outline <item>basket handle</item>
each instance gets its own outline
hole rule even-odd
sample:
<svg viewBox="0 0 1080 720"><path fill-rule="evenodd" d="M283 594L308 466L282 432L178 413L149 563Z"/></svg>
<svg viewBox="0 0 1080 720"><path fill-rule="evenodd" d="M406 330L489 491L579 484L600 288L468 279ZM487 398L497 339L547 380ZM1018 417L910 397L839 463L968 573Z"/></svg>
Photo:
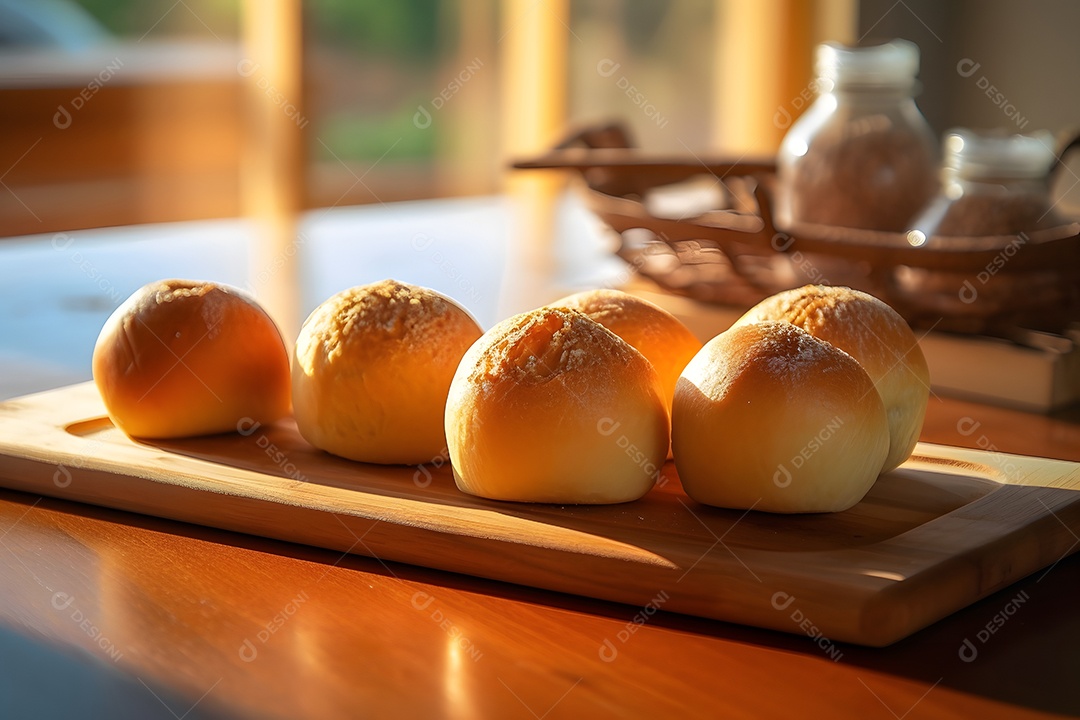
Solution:
<svg viewBox="0 0 1080 720"><path fill-rule="evenodd" d="M599 123L582 127L570 132L555 146L553 150L562 150L574 147L584 147L590 149L612 148L621 149L628 149L634 147L628 129L622 121L613 121L606 123Z"/></svg>
<svg viewBox="0 0 1080 720"><path fill-rule="evenodd" d="M766 177L759 175L753 175L755 185L753 193L757 203L760 216L763 222L763 226L762 233L769 238L775 250L775 244L771 241L779 234L774 224L771 204L772 200L771 195L765 187L766 181ZM782 252L786 252L792 243L787 243L783 249L777 251Z"/></svg>
<svg viewBox="0 0 1080 720"><path fill-rule="evenodd" d="M1061 172L1064 167L1066 158L1069 153L1080 146L1080 126L1075 126L1058 134L1055 152L1056 160L1051 167L1048 174L1050 179L1054 179Z"/></svg>

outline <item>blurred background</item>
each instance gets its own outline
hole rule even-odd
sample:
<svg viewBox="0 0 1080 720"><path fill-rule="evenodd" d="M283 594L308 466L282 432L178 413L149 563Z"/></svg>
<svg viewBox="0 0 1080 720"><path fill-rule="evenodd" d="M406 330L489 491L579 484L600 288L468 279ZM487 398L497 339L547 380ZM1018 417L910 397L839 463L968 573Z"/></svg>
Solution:
<svg viewBox="0 0 1080 720"><path fill-rule="evenodd" d="M790 125L814 100L813 50L819 42L870 43L891 38L910 39L922 49L920 107L937 134L957 125L1020 132L1080 128L1080 97L1072 88L1080 66L1080 2L1058 0L658 0L0 0L0 359L0 398L88 379L93 341L106 318L135 288L161 277L193 277L238 285L257 295L291 341L308 311L338 290L390 276L435 289L459 300L484 325L585 287L629 286L638 270L614 256L612 238L567 185L569 173L510 171L511 160L537 156L580 127L619 119L641 149L679 159L772 156ZM1080 398L1080 353L1070 339L1052 338L1052 353L1040 355L1047 379L1038 390L1049 398L1068 364L1071 390L1060 398L1018 401L1044 406ZM701 314L703 338L727 327L707 305L656 292L684 321ZM1054 188L1064 214L1080 215L1080 152ZM982 388L1011 387L1020 376L1015 364L980 362L1008 375L984 377ZM953 365L958 388L987 351L981 344ZM947 387L949 373L935 366L936 384ZM954 345L941 346L941 358L961 357ZM955 297L955 277L944 288Z"/></svg>
<svg viewBox="0 0 1080 720"><path fill-rule="evenodd" d="M646 3L627 0L309 0L303 3L214 0L0 0L0 234L8 236L103 226L241 215L245 163L258 165L244 144L267 135L257 128L269 106L299 138L276 166L290 183L285 189L302 209L501 192L508 158L549 148L569 127L612 117L626 121L639 145L658 152L726 154L773 153L788 123L807 105L814 45L821 41L905 37L922 48L922 110L938 133L955 125L1055 131L1080 123L1080 99L1070 86L1080 64L1080 47L1071 35L1080 24L1080 4L1067 0L934 2L930 0L654 0Z"/></svg>

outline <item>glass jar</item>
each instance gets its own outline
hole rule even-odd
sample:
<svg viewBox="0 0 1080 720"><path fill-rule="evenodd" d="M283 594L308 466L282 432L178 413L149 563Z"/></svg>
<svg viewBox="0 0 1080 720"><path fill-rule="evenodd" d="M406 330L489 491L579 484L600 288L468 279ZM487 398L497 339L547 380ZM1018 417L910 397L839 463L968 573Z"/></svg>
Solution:
<svg viewBox="0 0 1080 720"><path fill-rule="evenodd" d="M908 229L913 218L938 191L937 146L935 136L914 102L920 50L911 42L895 40L878 46L853 48L827 42L817 48L816 61L818 98L792 126L782 142L778 156L777 223L788 229L801 222L863 229L902 232Z"/></svg>
<svg viewBox="0 0 1080 720"><path fill-rule="evenodd" d="M914 221L908 234L908 242L915 246L924 245L928 239L937 236L981 236L1016 235L1062 224L1063 220L1053 210L1050 189L1050 171L1057 159L1053 136L1045 130L1028 135L1006 135L1000 132L982 133L966 129L953 129L944 138L945 155L941 172L942 191Z"/></svg>

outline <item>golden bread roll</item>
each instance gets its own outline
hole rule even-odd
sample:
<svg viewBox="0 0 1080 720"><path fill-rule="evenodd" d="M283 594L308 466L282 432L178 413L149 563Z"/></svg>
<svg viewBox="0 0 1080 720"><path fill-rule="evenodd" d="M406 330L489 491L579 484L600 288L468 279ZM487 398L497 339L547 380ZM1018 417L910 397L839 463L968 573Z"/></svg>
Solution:
<svg viewBox="0 0 1080 720"><path fill-rule="evenodd" d="M285 344L273 321L254 301L234 289L214 283L172 279L151 283L138 290L109 317L96 342L93 355L93 376L112 422L130 436L145 438L174 438L234 431L243 418L267 424L285 415L289 408L289 361Z"/></svg>
<svg viewBox="0 0 1080 720"><path fill-rule="evenodd" d="M689 363L677 385L673 408L672 441L676 467L686 493L698 502L722 507L786 513L832 512L845 510L858 502L876 481L890 443L885 409L868 375L851 356L789 323L767 322L735 327L709 341Z"/></svg>
<svg viewBox="0 0 1080 720"><path fill-rule="evenodd" d="M890 447L882 472L887 472L897 467L909 457L917 442L924 420L929 394L929 374L926 362L917 340L905 320L888 305L866 293L844 287L809 285L774 295L759 303L734 324L740 325L768 320L789 322L843 350L860 363L873 382L885 406L890 425Z"/></svg>
<svg viewBox="0 0 1080 720"><path fill-rule="evenodd" d="M610 330L639 351L652 363L658 374L666 406L670 412L675 386L684 367L702 347L702 343L685 325L669 312L646 300L618 290L597 289L577 293L550 304L553 307L563 307L578 310Z"/></svg>
<svg viewBox="0 0 1080 720"><path fill-rule="evenodd" d="M455 479L461 491L491 499L568 504L616 503L638 499L652 487L669 447L669 422L654 368L636 349L580 312L558 308L541 308L500 322L469 349L455 374L446 408L446 433Z"/></svg>
<svg viewBox="0 0 1080 720"><path fill-rule="evenodd" d="M435 291L388 280L339 292L314 310L303 325L295 346L292 379L293 412L301 435L317 448L352 460L388 464L419 464L445 454L443 419L448 389L458 363L469 346L482 334L475 320L453 301Z"/></svg>

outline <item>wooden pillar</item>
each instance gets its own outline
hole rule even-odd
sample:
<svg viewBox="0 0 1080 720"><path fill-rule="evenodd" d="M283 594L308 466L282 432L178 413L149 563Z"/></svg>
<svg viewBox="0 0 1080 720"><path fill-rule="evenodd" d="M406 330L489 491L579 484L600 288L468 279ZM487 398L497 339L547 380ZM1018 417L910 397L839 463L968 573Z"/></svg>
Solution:
<svg viewBox="0 0 1080 720"><path fill-rule="evenodd" d="M305 184L305 130L309 123L303 109L302 66L302 16L300 0L245 0L242 7L243 57L237 69L244 81L247 118L241 184L244 211L256 230L251 248L248 286L278 324L290 347L300 329L300 295L298 264L304 241L297 233L297 216L302 206Z"/></svg>
<svg viewBox="0 0 1080 720"><path fill-rule="evenodd" d="M851 43L854 39L857 9L857 0L720 0L715 16L717 41L714 48L713 135L711 146L721 154L774 155L789 125L804 109L814 95L808 89L814 76L813 57L815 45L828 40Z"/></svg>
<svg viewBox="0 0 1080 720"><path fill-rule="evenodd" d="M507 160L538 154L552 147L565 130L569 7L569 0L546 0L542 2L524 2L520 0L502 0L502 26L499 40L502 98L500 113L503 157ZM503 315L525 310L552 299L542 295L551 289L556 266L553 250L556 203L566 180L558 174L541 171L528 172L510 171L505 184L513 210L508 266L499 311Z"/></svg>
<svg viewBox="0 0 1080 720"><path fill-rule="evenodd" d="M544 0L540 2L523 2L519 0L502 0L502 27L499 41L502 76L502 143L505 156L511 157L542 152L548 149L563 132L566 118L566 101L569 6L568 0ZM530 177L531 173L516 173L510 177L508 185L512 188L516 180Z"/></svg>
<svg viewBox="0 0 1080 720"><path fill-rule="evenodd" d="M450 8L440 7L440 17L444 19L440 29L457 53L444 62L439 82L440 89L460 82L460 87L438 112L438 118L428 131L437 133L437 174L439 194L452 196L490 194L501 185L502 169L496 146L499 126L498 87L499 62L497 40L501 31L495 26L496 0L460 0Z"/></svg>

